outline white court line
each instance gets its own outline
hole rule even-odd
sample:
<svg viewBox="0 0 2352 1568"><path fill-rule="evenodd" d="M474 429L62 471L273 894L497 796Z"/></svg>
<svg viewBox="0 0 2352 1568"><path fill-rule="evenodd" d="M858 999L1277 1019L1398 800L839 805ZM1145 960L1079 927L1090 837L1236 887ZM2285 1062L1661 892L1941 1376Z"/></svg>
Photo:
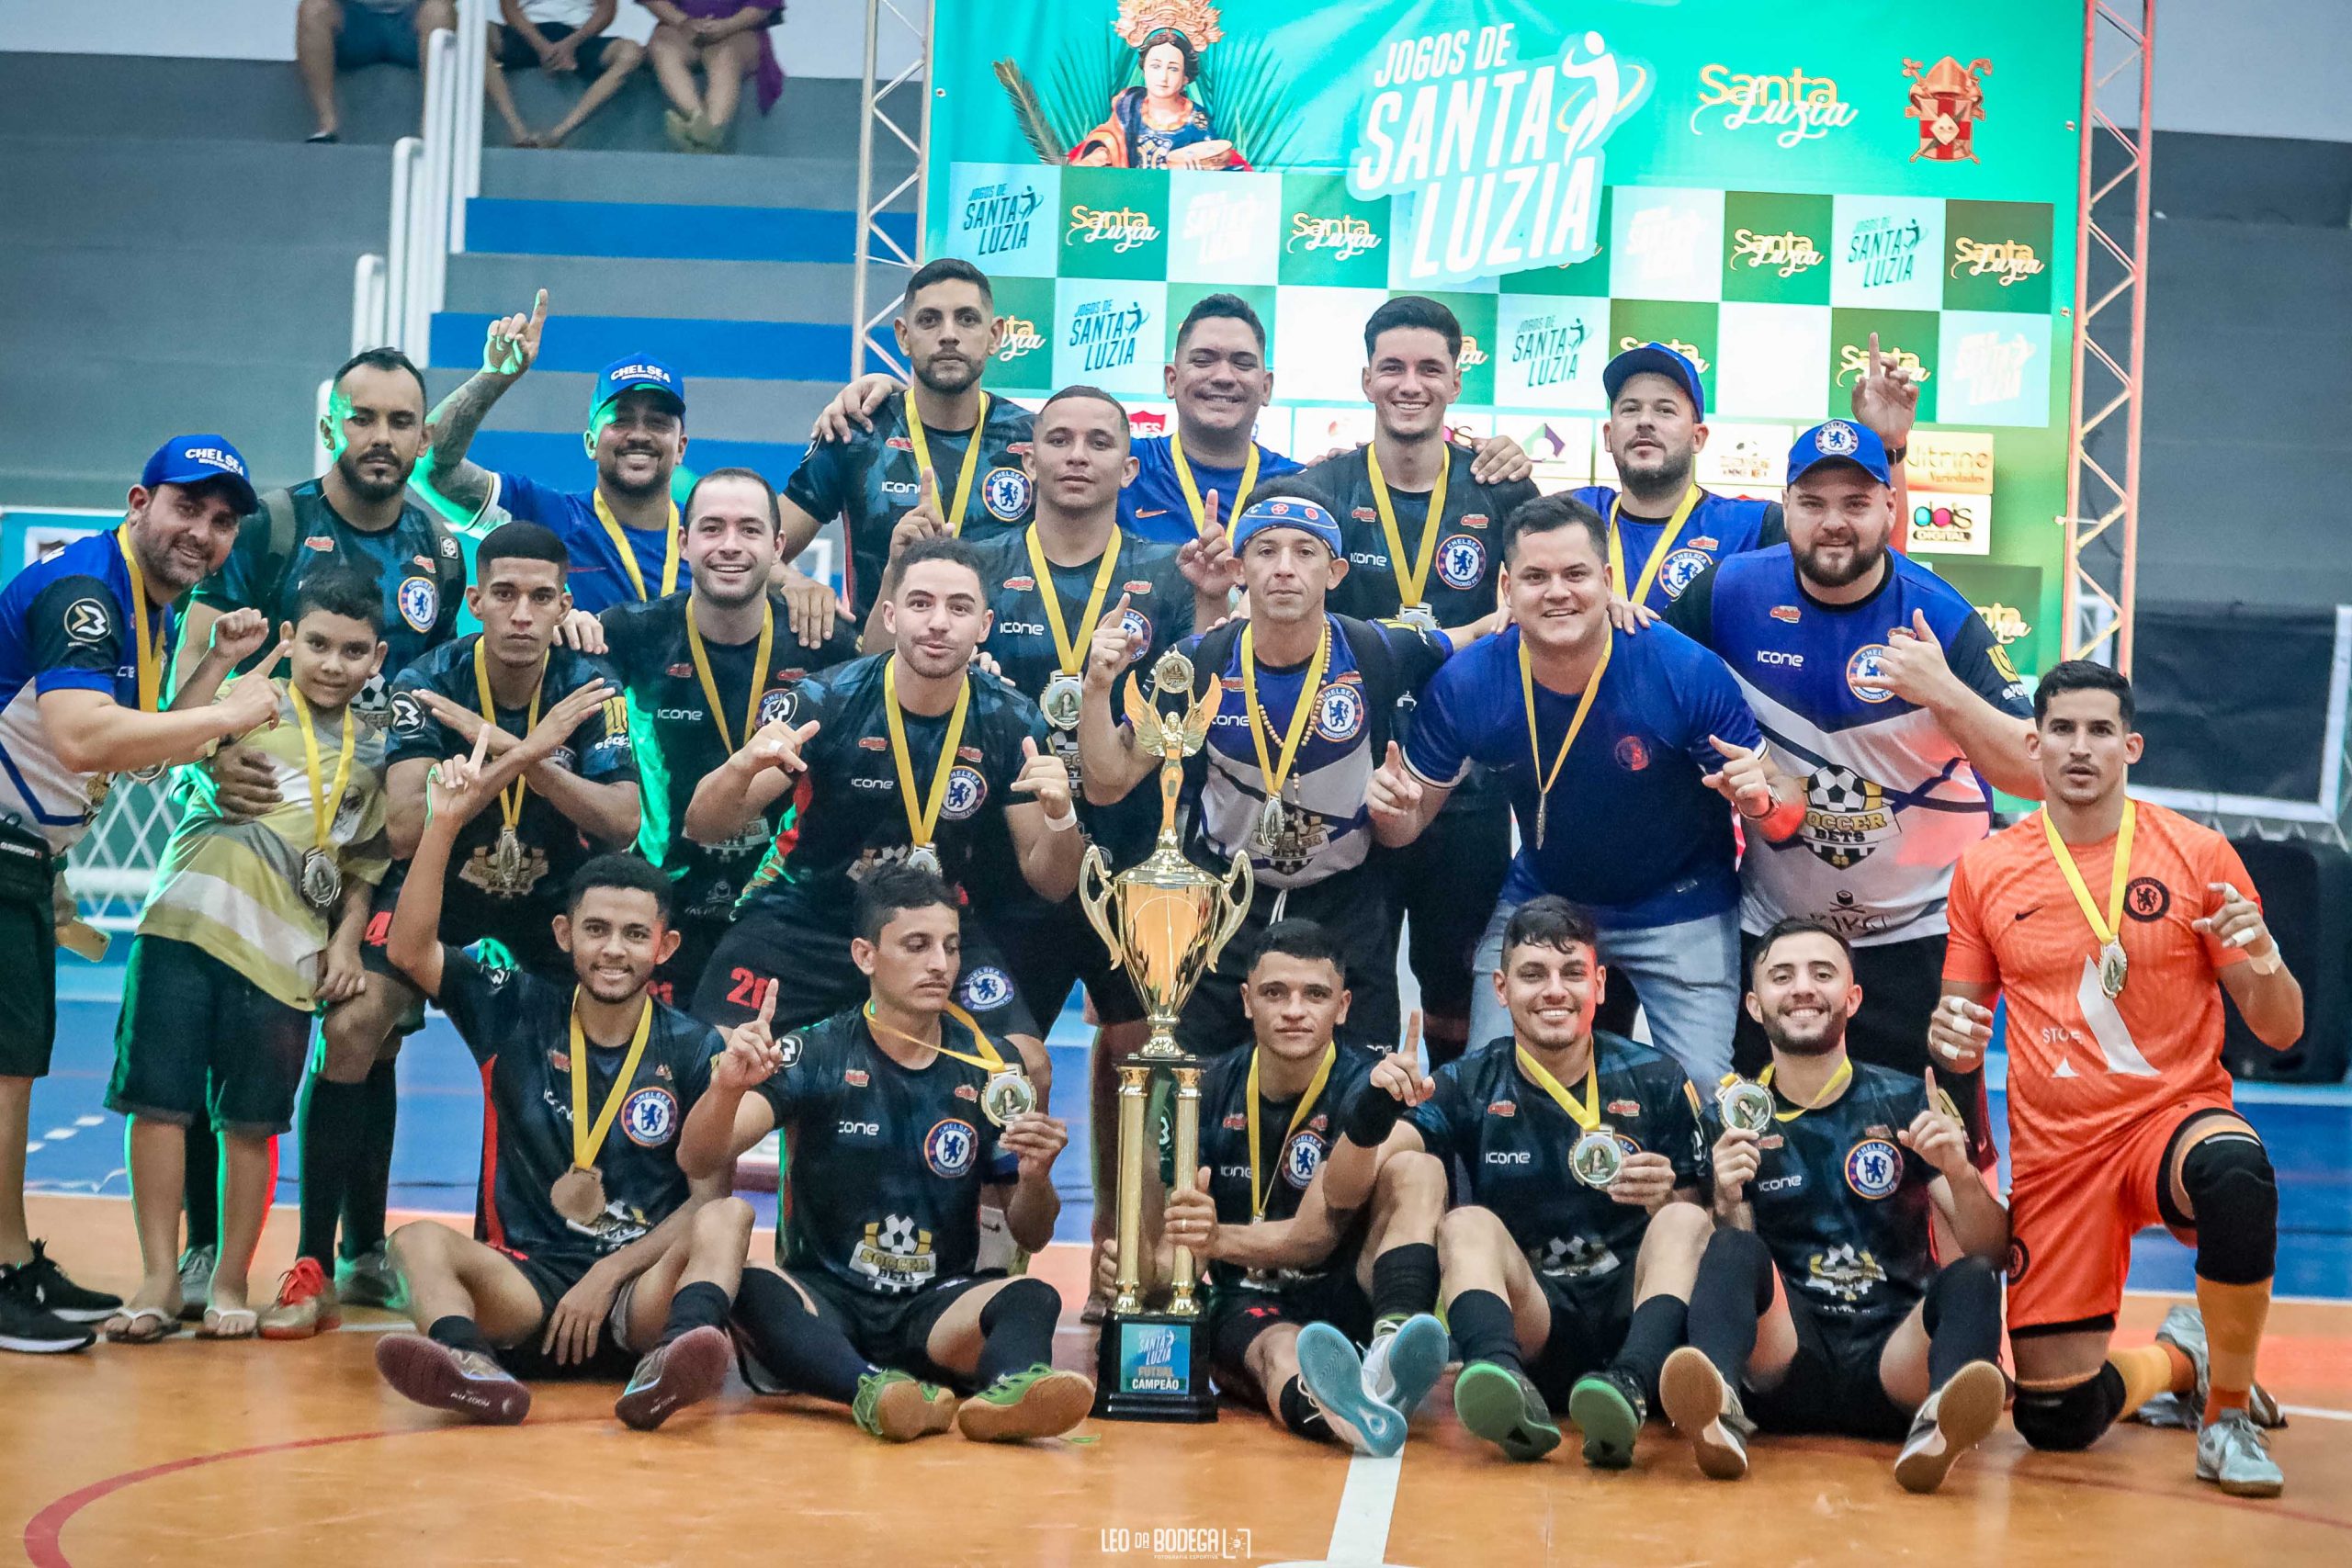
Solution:
<svg viewBox="0 0 2352 1568"><path fill-rule="evenodd" d="M2279 1410L2290 1416L2309 1417L2345 1422L2352 1422L2352 1412L2318 1407L2281 1404Z"/></svg>
<svg viewBox="0 0 2352 1568"><path fill-rule="evenodd" d="M1374 1568L1383 1563L1401 1472L1402 1454L1385 1460L1359 1454L1352 1455L1327 1549L1326 1562L1355 1568Z"/></svg>

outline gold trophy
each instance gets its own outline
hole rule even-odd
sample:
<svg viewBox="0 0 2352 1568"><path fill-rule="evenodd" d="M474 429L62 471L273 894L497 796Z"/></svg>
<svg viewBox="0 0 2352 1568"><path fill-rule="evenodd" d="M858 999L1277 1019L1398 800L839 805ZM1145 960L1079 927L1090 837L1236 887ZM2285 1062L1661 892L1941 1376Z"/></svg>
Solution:
<svg viewBox="0 0 2352 1568"><path fill-rule="evenodd" d="M1202 1063L1181 1051L1172 1033L1182 1008L1240 926L1250 906L1254 881L1247 854L1238 856L1222 880L1193 864L1182 854L1175 821L1184 760L1203 746L1222 698L1221 681L1194 701L1193 665L1171 649L1152 669L1153 701L1145 700L1135 674L1128 675L1124 707L1141 749L1159 757L1163 820L1151 855L1113 877L1100 846L1090 846L1080 875L1079 895L1090 920L1148 1011L1149 1039L1119 1072L1115 1232L1118 1249L1116 1294L1105 1316L1098 1351L1097 1417L1198 1422L1216 1419L1204 1345L1197 1345L1196 1261L1187 1247L1175 1250L1171 1298L1165 1312L1146 1312L1142 1296L1142 1199L1147 1149L1146 1111L1153 1077L1164 1069L1173 1080L1173 1164L1178 1190L1196 1184ZM1165 713L1158 704L1171 697L1180 705Z"/></svg>

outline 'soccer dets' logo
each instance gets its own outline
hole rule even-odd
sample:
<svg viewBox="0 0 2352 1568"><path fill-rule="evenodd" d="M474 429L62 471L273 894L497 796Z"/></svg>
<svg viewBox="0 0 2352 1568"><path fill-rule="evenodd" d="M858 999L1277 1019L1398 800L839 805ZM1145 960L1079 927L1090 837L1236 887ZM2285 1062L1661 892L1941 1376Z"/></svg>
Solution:
<svg viewBox="0 0 2352 1568"><path fill-rule="evenodd" d="M634 1092L625 1103L621 1119L625 1133L632 1142L642 1147L658 1147L669 1142L678 1123L678 1101L670 1091L658 1088L646 1088Z"/></svg>
<svg viewBox="0 0 2352 1568"><path fill-rule="evenodd" d="M1008 974L996 966L984 964L966 972L959 984L956 994L958 1004L969 1011L985 1012L1002 1007L1012 999L1014 988Z"/></svg>
<svg viewBox="0 0 2352 1568"><path fill-rule="evenodd" d="M1032 219L1046 198L1032 183L1009 181L974 188L967 198L961 220L959 254L980 261L1004 252L1022 250L1030 244Z"/></svg>
<svg viewBox="0 0 2352 1568"><path fill-rule="evenodd" d="M999 467L989 471L980 489L983 503L990 514L1002 523L1017 522L1029 510L1033 493L1032 480L1024 470L1011 467Z"/></svg>
<svg viewBox="0 0 2352 1568"><path fill-rule="evenodd" d="M1303 211L1292 214L1292 227L1284 246L1287 253L1329 251L1334 261L1347 261L1381 246L1382 238L1365 219L1351 216L1320 217Z"/></svg>
<svg viewBox="0 0 2352 1568"><path fill-rule="evenodd" d="M1668 339L1664 344L1690 361L1694 368L1703 376L1711 367L1711 362L1701 355L1698 346L1677 339ZM1619 339L1618 352L1622 353L1644 346L1645 340L1626 334Z"/></svg>
<svg viewBox="0 0 2352 1568"><path fill-rule="evenodd" d="M1773 141L1783 149L1794 148L1804 141L1826 137L1829 131L1850 124L1859 110L1840 98L1836 80L1793 69L1784 75L1738 73L1721 63L1709 63L1699 71L1701 95L1688 122L1692 134L1702 134L1711 125L1733 131L1755 125L1776 130Z"/></svg>
<svg viewBox="0 0 2352 1568"><path fill-rule="evenodd" d="M1335 684L1324 687L1317 703L1317 729L1320 736L1336 743L1352 740L1361 729L1366 714L1363 694L1353 684Z"/></svg>
<svg viewBox="0 0 2352 1568"><path fill-rule="evenodd" d="M1858 268L1855 277L1859 288L1871 288L1909 283L1917 275L1923 230L1917 220L1883 215L1860 220L1849 239L1847 261Z"/></svg>
<svg viewBox="0 0 2352 1568"><path fill-rule="evenodd" d="M1300 1132L1285 1147L1283 1159L1283 1171L1285 1180L1295 1190L1304 1191L1311 1183L1325 1156L1327 1145L1323 1139L1311 1133Z"/></svg>
<svg viewBox="0 0 2352 1568"><path fill-rule="evenodd" d="M1862 1198L1876 1201L1891 1194L1899 1183L1903 1167L1901 1153L1894 1144L1883 1138L1869 1138L1852 1146L1845 1160L1845 1175L1850 1188Z"/></svg>
<svg viewBox="0 0 2352 1568"><path fill-rule="evenodd" d="M1832 868L1846 870L1867 857L1897 832L1897 821L1880 784L1839 764L1826 764L1814 773L1807 781L1806 812L1802 831L1806 846ZM1849 922L1832 918L1832 922L1846 930Z"/></svg>
<svg viewBox="0 0 2352 1568"><path fill-rule="evenodd" d="M1948 273L1951 276L1970 276L1996 275L1999 285L2006 288L2044 272L2046 266L2029 243L2018 241L1981 241L1958 236L1952 243L1953 258Z"/></svg>
<svg viewBox="0 0 2352 1568"><path fill-rule="evenodd" d="M1564 384L1577 375L1580 350L1588 335L1588 326L1582 316L1547 314L1523 319L1513 334L1509 362L1519 368L1530 389Z"/></svg>
<svg viewBox="0 0 2352 1568"><path fill-rule="evenodd" d="M420 633L429 631L437 618L438 602L437 585L433 580L423 577L408 577L401 582L397 594L398 607L402 619L414 630Z"/></svg>
<svg viewBox="0 0 2352 1568"><path fill-rule="evenodd" d="M1140 332L1149 314L1139 301L1098 299L1078 307L1070 323L1068 346L1080 350L1081 369L1090 372L1132 366L1136 362Z"/></svg>
<svg viewBox="0 0 2352 1568"><path fill-rule="evenodd" d="M979 772L959 764L951 773L942 808L943 815L949 819L960 821L970 818L987 797L987 785Z"/></svg>
<svg viewBox="0 0 2352 1568"><path fill-rule="evenodd" d="M1460 591L1476 587L1485 575L1487 557L1484 542L1469 535L1453 535L1441 541L1436 557L1436 568L1439 579L1448 586Z"/></svg>
<svg viewBox="0 0 2352 1568"><path fill-rule="evenodd" d="M1038 331L1035 321L1026 318L1007 315L1003 319L1003 333L995 357L1001 364L1012 364L1046 346L1046 339Z"/></svg>
<svg viewBox="0 0 2352 1568"><path fill-rule="evenodd" d="M1743 227L1736 231L1726 265L1734 266L1744 265L1752 269L1772 268L1784 279L1823 264L1826 259L1810 236L1799 234L1792 231L1775 234L1758 233Z"/></svg>
<svg viewBox="0 0 2352 1568"><path fill-rule="evenodd" d="M1066 243L1091 244L1108 243L1115 253L1123 253L1159 239L1161 231L1151 222L1148 212L1134 209L1104 209L1075 205L1069 209L1069 224L1065 237Z"/></svg>
<svg viewBox="0 0 2352 1568"><path fill-rule="evenodd" d="M926 1164L934 1174L944 1179L954 1179L963 1177L972 1168L978 1143L976 1129L967 1122L951 1118L939 1121L927 1133L923 1145Z"/></svg>

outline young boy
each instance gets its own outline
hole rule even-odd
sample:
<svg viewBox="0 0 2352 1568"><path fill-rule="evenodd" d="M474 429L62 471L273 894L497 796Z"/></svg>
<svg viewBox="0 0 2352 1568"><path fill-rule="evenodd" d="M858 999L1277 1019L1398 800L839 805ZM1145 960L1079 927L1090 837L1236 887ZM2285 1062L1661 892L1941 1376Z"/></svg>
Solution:
<svg viewBox="0 0 2352 1568"><path fill-rule="evenodd" d="M290 659L290 678L278 688L278 723L246 741L274 763L281 804L254 821L234 821L220 813L208 788L196 793L170 840L141 919L129 964L107 1107L130 1116L129 1155L143 1269L142 1286L106 1331L117 1342L150 1343L177 1331L177 1236L186 1125L206 1114L222 1140L221 1247L200 1332L210 1338L250 1338L258 1323L248 1299L248 1269L268 1207L272 1169L268 1140L288 1131L318 1007L354 995L361 986L360 942L373 886L386 873L383 731L353 716L347 706L383 661L381 592L363 573L335 567L305 579L268 668Z"/></svg>

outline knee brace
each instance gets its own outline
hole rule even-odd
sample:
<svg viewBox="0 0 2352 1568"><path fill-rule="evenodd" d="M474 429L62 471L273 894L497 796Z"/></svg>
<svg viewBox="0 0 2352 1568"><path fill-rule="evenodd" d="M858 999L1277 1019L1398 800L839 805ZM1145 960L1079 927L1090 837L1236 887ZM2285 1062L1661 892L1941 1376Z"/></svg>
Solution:
<svg viewBox="0 0 2352 1568"><path fill-rule="evenodd" d="M2276 1259L2278 1194L2273 1168L2260 1142L2245 1134L2231 1132L2207 1137L2190 1147L2181 1164L2181 1180L2196 1221L2198 1276L2221 1284L2255 1284L2272 1277Z"/></svg>
<svg viewBox="0 0 2352 1568"><path fill-rule="evenodd" d="M1997 1314L2002 1282L1991 1261L1969 1255L1941 1268L1928 1283L1925 1303L1925 1325L1931 1335L1936 1332L1939 1316L1948 1312L1989 1304Z"/></svg>
<svg viewBox="0 0 2352 1568"><path fill-rule="evenodd" d="M1057 1289L1041 1277L1026 1276L1012 1280L982 1306L978 1319L982 1334L990 1333L1004 1323L1023 1319L1056 1324L1063 1304Z"/></svg>
<svg viewBox="0 0 2352 1568"><path fill-rule="evenodd" d="M2113 1422L2124 1404L2125 1385L2120 1370L2109 1363L2096 1376L2061 1389L2018 1389L2012 1412L2013 1424L2019 1434L2033 1449L2050 1451L2078 1451L2090 1446Z"/></svg>
<svg viewBox="0 0 2352 1568"><path fill-rule="evenodd" d="M1776 1269L1769 1247L1752 1231L1721 1228L1709 1238L1701 1262L1700 1280L1694 1286L1694 1300L1702 1289L1720 1290L1731 1294L1743 1287L1748 1290L1758 1315L1770 1309Z"/></svg>

